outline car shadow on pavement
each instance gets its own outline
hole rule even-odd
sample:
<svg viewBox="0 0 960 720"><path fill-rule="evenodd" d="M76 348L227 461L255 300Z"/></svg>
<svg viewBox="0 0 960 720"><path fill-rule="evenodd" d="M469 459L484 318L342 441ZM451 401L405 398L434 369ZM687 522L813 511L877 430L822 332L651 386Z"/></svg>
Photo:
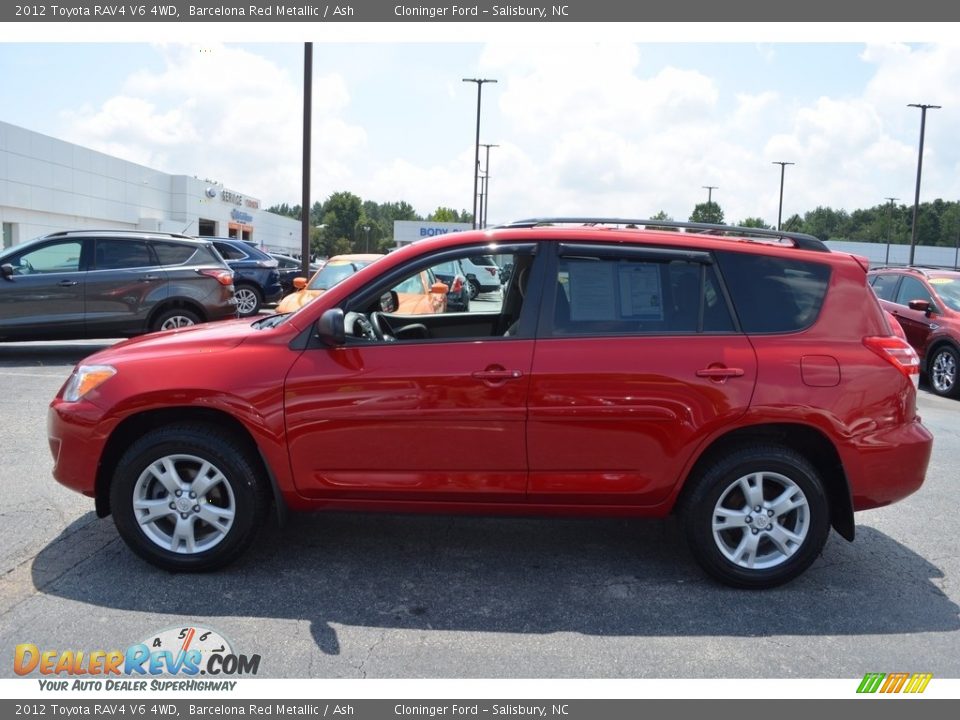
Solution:
<svg viewBox="0 0 960 720"><path fill-rule="evenodd" d="M942 570L871 526L858 526L855 544L832 535L821 558L798 580L775 590L755 592L730 589L707 579L693 562L675 521L586 520L374 515L335 513L294 516L284 528L266 527L252 551L225 570L208 574L170 574L142 562L121 542L110 519L97 521L91 512L74 523L39 553L32 565L33 586L45 594L100 607L192 617L236 616L307 620L319 650L334 656L342 651L334 626L536 634L574 632L587 635L640 637L901 634L960 630L957 606L936 586Z"/></svg>

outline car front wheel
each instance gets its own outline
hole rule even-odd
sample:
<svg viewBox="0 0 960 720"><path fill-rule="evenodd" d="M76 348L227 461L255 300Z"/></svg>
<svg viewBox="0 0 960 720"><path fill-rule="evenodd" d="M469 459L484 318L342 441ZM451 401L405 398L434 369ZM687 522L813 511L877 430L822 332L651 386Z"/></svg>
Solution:
<svg viewBox="0 0 960 720"><path fill-rule="evenodd" d="M958 397L960 393L960 383L958 383L958 365L960 361L957 350L950 346L945 345L938 348L934 353L930 361L928 375L931 389L935 394L945 397Z"/></svg>
<svg viewBox="0 0 960 720"><path fill-rule="evenodd" d="M716 462L695 478L684 508L684 528L692 553L706 572L717 580L735 587L759 589L774 587L792 580L809 567L822 550L830 527L828 502L818 473L803 456L789 449L776 446L758 446L738 450Z"/></svg>
<svg viewBox="0 0 960 720"><path fill-rule="evenodd" d="M114 474L110 495L112 511L119 534L135 553L152 564L170 571L201 571L219 568L231 562L249 546L266 517L268 498L250 451L233 437L207 425L167 426L150 432L131 445L121 458Z"/></svg>
<svg viewBox="0 0 960 720"><path fill-rule="evenodd" d="M200 317L193 311L182 309L171 309L164 312L157 316L153 323L152 329L156 331L168 330L191 326L202 322Z"/></svg>

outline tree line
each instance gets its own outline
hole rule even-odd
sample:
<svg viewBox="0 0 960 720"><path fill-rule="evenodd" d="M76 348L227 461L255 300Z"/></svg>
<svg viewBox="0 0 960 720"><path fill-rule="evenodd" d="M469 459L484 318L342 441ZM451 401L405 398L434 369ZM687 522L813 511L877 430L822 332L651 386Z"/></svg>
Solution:
<svg viewBox="0 0 960 720"><path fill-rule="evenodd" d="M440 206L424 218L406 201L380 203L363 200L352 192L335 192L322 202L316 202L309 208L311 253L314 258L354 252L386 252L393 244L393 223L398 220L472 223L472 212ZM794 214L783 221L782 230L811 234L822 240L849 240L880 243L909 244L912 230L913 205L884 203L870 208L849 211L820 206L803 214ZM918 206L917 244L954 247L960 240L960 203L938 199ZM722 224L726 222L723 210L716 201L696 204L688 221ZM269 212L301 220L301 206L284 203L267 208ZM762 217L747 217L730 224L748 227L773 228ZM654 220L675 220L663 210L649 217Z"/></svg>
<svg viewBox="0 0 960 720"><path fill-rule="evenodd" d="M340 254L364 252L385 253L393 244L393 221L472 222L472 213L466 210L459 211L446 207L439 207L426 217L418 214L410 204L404 201L380 203L364 201L352 192L335 192L322 202L317 201L311 206L309 214L311 256L316 257L329 257ZM293 218L298 220L302 219L302 208L300 204L292 205L284 203L267 208L268 212Z"/></svg>

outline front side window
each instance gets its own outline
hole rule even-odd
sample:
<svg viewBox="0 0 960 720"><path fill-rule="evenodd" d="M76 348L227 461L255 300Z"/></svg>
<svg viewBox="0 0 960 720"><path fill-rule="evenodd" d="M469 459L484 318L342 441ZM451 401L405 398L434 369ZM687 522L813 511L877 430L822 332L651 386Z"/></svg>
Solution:
<svg viewBox="0 0 960 720"><path fill-rule="evenodd" d="M915 278L908 276L904 276L901 283L895 303L906 306L913 300L922 300L932 303L932 297L922 282Z"/></svg>
<svg viewBox="0 0 960 720"><path fill-rule="evenodd" d="M50 244L15 256L9 261L13 267L15 275L25 275L41 273L75 272L79 270L82 245L82 241L76 240Z"/></svg>

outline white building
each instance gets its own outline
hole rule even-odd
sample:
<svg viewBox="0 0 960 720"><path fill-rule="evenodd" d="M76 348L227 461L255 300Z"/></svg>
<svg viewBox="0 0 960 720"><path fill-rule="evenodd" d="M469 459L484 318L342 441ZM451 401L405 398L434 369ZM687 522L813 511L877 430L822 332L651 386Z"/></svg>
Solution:
<svg viewBox="0 0 960 720"><path fill-rule="evenodd" d="M438 235L472 229L472 223L439 222L426 220L427 221L394 221L394 240L396 247L401 247L421 239Z"/></svg>
<svg viewBox="0 0 960 720"><path fill-rule="evenodd" d="M81 229L118 229L174 232L192 235L234 237L250 240L269 251L299 254L301 233L299 221L266 212L258 199L215 183L184 175L171 175L0 121L0 223L2 227L2 247L8 247L55 231Z"/></svg>

